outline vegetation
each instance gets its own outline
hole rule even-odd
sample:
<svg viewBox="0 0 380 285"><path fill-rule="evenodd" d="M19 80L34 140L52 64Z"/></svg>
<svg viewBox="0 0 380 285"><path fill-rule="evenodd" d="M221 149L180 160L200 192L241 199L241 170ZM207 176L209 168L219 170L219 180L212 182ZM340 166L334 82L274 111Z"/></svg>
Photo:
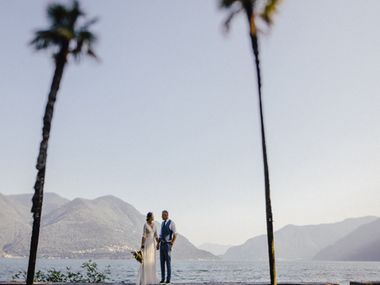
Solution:
<svg viewBox="0 0 380 285"><path fill-rule="evenodd" d="M60 4L51 4L48 6L47 13L50 24L47 30L40 30L36 32L31 44L37 50L53 50L53 58L55 62L55 69L45 110L43 121L42 138L36 165L37 173L36 181L34 187L33 205L31 210L33 214L33 225L30 250L27 278L27 285L33 284L33 280L37 253L40 225L46 167L48 145L55 103L63 74L68 58L71 54L74 58L79 59L83 53L95 57L92 46L96 39L93 33L90 32L89 28L97 19L90 20L79 26L78 21L86 14L80 9L78 1L74 1L72 7L66 7Z"/></svg>
<svg viewBox="0 0 380 285"><path fill-rule="evenodd" d="M111 272L109 264L104 271L99 271L96 263L90 260L84 263L80 266L84 271L73 272L70 267L66 267L66 271L64 272L57 270L54 268L49 269L46 271L42 271L40 270L36 272L34 278L33 282L56 282L79 283L101 283L110 280L110 276ZM14 281L19 280L26 280L27 271L20 271L11 277Z"/></svg>
<svg viewBox="0 0 380 285"><path fill-rule="evenodd" d="M249 35L255 62L257 81L259 105L261 135L264 171L265 189L266 215L268 246L269 263L270 269L271 284L276 285L275 251L273 229L273 217L271 204L269 170L267 154L264 120L262 98L260 61L259 52L258 33L257 22L261 19L264 23L268 25L272 24L272 19L280 0L268 0L259 3L257 0L221 0L220 4L222 8L229 9L230 13L225 23L227 30L233 17L238 13L242 11L247 18L249 26ZM264 6L259 6L260 3L264 3Z"/></svg>

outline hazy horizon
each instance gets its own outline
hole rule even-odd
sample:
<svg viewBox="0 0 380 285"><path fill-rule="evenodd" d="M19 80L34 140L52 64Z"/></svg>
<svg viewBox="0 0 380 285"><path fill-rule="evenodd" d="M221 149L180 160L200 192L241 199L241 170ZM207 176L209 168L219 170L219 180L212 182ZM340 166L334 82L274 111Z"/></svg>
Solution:
<svg viewBox="0 0 380 285"><path fill-rule="evenodd" d="M90 17L100 16L100 20L93 28L100 38L95 48L101 62L85 59L79 64L70 62L65 70L57 100L49 146L45 190L71 199L77 196L91 199L103 195L112 194L131 204L143 213L150 211L159 214L162 209L168 209L180 232L197 245L207 242L238 244L266 231L263 176L255 74L244 15L235 17L228 35L224 34L222 26L227 14L219 8L216 0L174 1L156 2L83 0L81 5ZM271 30L260 35L261 66L263 73L263 96L270 172L272 203L275 231L287 224L312 224L339 221L351 216L380 216L380 102L378 78L380 71L380 39L378 35L380 2L375 0L361 2L352 0L320 1L287 0L282 2ZM0 100L0 128L3 138L0 142L0 192L6 194L32 193L36 174L35 166L41 134L43 112L53 71L53 63L49 53L35 52L28 46L34 31L47 26L45 11L50 0L0 1L0 30L2 37Z"/></svg>

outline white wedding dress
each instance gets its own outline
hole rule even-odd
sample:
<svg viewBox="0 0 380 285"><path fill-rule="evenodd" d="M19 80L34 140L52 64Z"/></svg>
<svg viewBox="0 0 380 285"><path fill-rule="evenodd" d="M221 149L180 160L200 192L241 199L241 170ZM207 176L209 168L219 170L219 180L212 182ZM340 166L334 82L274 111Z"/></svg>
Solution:
<svg viewBox="0 0 380 285"><path fill-rule="evenodd" d="M143 237L145 238L145 242L143 252L143 262L140 266L139 270L136 284L139 285L158 284L158 280L156 274L156 244L157 232L155 223L151 226L147 223L145 223L143 230Z"/></svg>

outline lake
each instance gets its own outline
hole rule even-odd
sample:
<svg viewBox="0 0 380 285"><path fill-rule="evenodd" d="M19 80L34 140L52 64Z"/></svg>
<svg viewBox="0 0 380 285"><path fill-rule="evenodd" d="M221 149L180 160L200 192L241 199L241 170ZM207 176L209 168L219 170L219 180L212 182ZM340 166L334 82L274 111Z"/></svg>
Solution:
<svg viewBox="0 0 380 285"><path fill-rule="evenodd" d="M332 262L310 261L277 261L277 274L278 282L331 282L343 284L348 284L349 281L380 281L380 262ZM269 278L269 271L267 262L253 262L241 261L237 262L227 261L173 261L173 267L172 280L174 283L193 282L268 282ZM107 265L111 266L111 281L120 282L131 283L135 282L138 264L135 260L110 260L102 259L100 260L95 260L100 270L103 270ZM42 269L54 268L60 270L64 270L67 266L71 267L72 271L79 271L82 263L87 260L53 259L39 259L37 265L37 270ZM27 265L27 259L0 259L0 281L6 281L11 279L11 276L21 269L26 269ZM158 271L156 276L160 276Z"/></svg>

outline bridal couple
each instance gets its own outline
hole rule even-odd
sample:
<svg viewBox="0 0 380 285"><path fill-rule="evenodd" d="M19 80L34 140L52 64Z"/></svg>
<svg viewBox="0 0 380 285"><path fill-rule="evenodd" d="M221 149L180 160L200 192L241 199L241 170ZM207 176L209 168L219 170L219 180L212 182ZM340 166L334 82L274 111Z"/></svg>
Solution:
<svg viewBox="0 0 380 285"><path fill-rule="evenodd" d="M141 244L141 248L143 255L143 262L139 269L137 281L137 285L157 284L158 280L156 276L156 250L160 250L161 279L160 284L166 284L170 283L171 277L171 252L176 239L176 227L174 222L170 220L168 211L164 210L162 213L162 220L160 235L158 235L156 225L154 222L154 218L153 213L149 212L146 217L146 222L143 228L143 234ZM167 273L165 280L165 266Z"/></svg>

